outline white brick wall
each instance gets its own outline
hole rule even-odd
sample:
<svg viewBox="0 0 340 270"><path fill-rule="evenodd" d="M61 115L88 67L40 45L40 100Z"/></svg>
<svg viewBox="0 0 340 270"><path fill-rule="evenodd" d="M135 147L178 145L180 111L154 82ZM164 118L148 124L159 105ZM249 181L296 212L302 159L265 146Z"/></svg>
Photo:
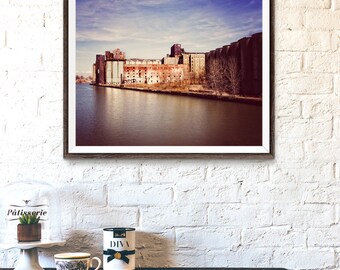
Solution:
<svg viewBox="0 0 340 270"><path fill-rule="evenodd" d="M23 179L41 179L55 185L61 193L63 212L63 232L68 245L46 251L40 255L42 266L53 266L53 254L62 251L89 251L101 257L101 228L107 226L137 226L137 266L258 267L285 267L291 269L339 269L340 263L340 66L340 0L275 0L275 62L276 72L275 83L276 159L267 161L242 160L63 160L62 155L62 43L62 0L0 0L0 184ZM0 251L0 267L13 266L18 255L18 251Z"/></svg>

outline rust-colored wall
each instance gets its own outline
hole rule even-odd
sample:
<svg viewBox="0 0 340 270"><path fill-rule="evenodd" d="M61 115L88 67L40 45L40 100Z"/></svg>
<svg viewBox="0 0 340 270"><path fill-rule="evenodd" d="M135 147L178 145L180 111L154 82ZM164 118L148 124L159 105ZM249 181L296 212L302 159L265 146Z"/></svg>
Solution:
<svg viewBox="0 0 340 270"><path fill-rule="evenodd" d="M180 64L176 65L158 64L124 64L124 82L127 84L131 83L148 84L162 83L173 82L178 82L184 80L187 73L188 67L184 65Z"/></svg>

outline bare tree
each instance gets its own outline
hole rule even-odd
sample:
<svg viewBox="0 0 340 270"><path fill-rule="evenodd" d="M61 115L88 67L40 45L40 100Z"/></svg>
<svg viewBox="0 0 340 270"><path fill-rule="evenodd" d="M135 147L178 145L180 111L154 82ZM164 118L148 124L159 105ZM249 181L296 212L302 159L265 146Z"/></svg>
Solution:
<svg viewBox="0 0 340 270"><path fill-rule="evenodd" d="M208 83L210 88L216 91L220 94L222 94L224 89L224 69L220 62L216 59L212 59L209 64L208 67L207 77Z"/></svg>
<svg viewBox="0 0 340 270"><path fill-rule="evenodd" d="M238 95L240 92L241 73L240 70L239 65L236 58L234 57L232 57L227 60L225 68L225 76L227 80L227 84L228 92L233 95Z"/></svg>

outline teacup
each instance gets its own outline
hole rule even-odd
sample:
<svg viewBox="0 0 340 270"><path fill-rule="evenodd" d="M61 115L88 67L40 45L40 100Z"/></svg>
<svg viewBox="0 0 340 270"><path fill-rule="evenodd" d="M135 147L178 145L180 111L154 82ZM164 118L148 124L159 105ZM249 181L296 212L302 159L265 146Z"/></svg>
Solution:
<svg viewBox="0 0 340 270"><path fill-rule="evenodd" d="M96 260L98 263L97 268L94 269L97 270L99 269L101 265L101 260L97 257L92 257L91 259L91 254L89 253L75 252L77 253L62 253L54 255L57 270L89 270L89 268L93 266L92 265L93 260Z"/></svg>

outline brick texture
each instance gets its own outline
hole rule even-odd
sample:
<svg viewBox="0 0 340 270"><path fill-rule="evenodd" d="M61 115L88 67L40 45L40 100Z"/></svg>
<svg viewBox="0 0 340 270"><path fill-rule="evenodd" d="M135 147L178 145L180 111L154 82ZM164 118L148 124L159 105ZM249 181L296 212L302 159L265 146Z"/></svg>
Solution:
<svg viewBox="0 0 340 270"><path fill-rule="evenodd" d="M53 254L64 251L87 251L102 257L102 228L108 226L131 226L137 228L137 243L136 265L142 267L281 267L289 269L335 270L340 268L340 191L339 187L340 165L340 0L272 0L275 10L274 26L275 38L275 76L274 80L275 110L275 138L276 156L274 160L238 160L140 159L66 160L62 158L63 140L63 62L63 0L0 0L0 184L27 179L45 180L56 187L60 195L63 213L62 228L67 246L40 251L40 262L43 267L54 267ZM13 267L19 255L18 250L0 251L0 267Z"/></svg>

